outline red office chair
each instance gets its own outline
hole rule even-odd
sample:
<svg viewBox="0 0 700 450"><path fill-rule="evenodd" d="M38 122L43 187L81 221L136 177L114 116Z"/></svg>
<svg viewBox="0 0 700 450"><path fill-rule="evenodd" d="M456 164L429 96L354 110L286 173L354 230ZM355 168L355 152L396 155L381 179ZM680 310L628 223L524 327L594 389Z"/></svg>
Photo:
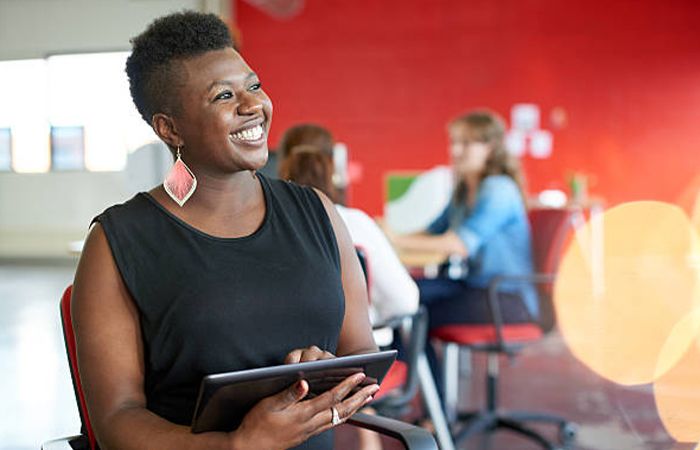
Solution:
<svg viewBox="0 0 700 450"><path fill-rule="evenodd" d="M76 343L72 325L71 312L72 285L65 290L60 302L60 307L65 344L75 393L81 420L81 435L49 441L42 445L42 450L94 450L98 449L88 414L77 365ZM406 449L417 450L437 450L438 448L432 435L424 429L412 425L388 418L357 413L348 419L347 423L351 425L372 430L398 441L403 444Z"/></svg>
<svg viewBox="0 0 700 450"><path fill-rule="evenodd" d="M557 448L554 444L524 424L528 422L550 423L559 426L559 438L565 446L571 444L575 436L575 426L563 418L551 415L527 412L509 412L498 410L497 391L499 355L515 356L526 344L540 340L544 331L548 331L555 325L552 302L552 285L563 248L571 228L571 211L555 209L536 209L529 212L533 243L534 262L536 274L526 277L499 277L493 280L489 287L489 305L493 320L493 324L463 325L448 325L431 330L430 335L445 344L445 403L449 418L460 423L464 422L464 426L455 436L455 442L478 433L493 430L500 427L509 429L532 439L548 449ZM487 354L488 366L486 381L486 408L480 411L456 414L457 378L460 347ZM499 288L504 282L534 282L538 288L540 308L543 324L504 324L498 300Z"/></svg>

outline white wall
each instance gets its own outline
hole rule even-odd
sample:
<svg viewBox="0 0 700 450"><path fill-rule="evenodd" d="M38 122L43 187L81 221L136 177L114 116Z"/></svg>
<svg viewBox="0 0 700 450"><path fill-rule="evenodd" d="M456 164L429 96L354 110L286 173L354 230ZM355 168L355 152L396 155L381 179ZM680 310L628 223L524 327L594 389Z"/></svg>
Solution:
<svg viewBox="0 0 700 450"><path fill-rule="evenodd" d="M129 39L141 32L150 21L163 14L183 9L201 9L203 2L199 0L0 0L0 60L15 59L42 58L51 54L125 50L129 49Z"/></svg>
<svg viewBox="0 0 700 450"><path fill-rule="evenodd" d="M119 172L58 172L39 174L0 173L0 258L12 258L33 257L40 258L69 256L68 247L70 242L81 240L85 237L91 219L113 204L120 203L132 197L136 192L148 190L161 182L167 169L172 162L172 157L163 144L159 143L145 146L130 155L126 170Z"/></svg>
<svg viewBox="0 0 700 450"><path fill-rule="evenodd" d="M143 166L122 172L79 172L32 174L0 173L0 257L52 257L68 255L68 242L84 238L90 219L112 204L124 201L136 192L156 184L162 170L162 157L160 161L146 162L146 167L152 164L154 168L145 170ZM186 8L216 12L216 8L229 4L228 0L218 2L210 0L0 0L0 60L34 58L42 58L52 54L125 50L130 50L129 39L141 32L150 21L161 15ZM163 148L151 152L158 156Z"/></svg>
<svg viewBox="0 0 700 450"><path fill-rule="evenodd" d="M99 173L77 172L73 173L28 174L0 174L0 257L45 257L68 256L68 242L83 239L91 218L110 204L124 200L123 183L123 172Z"/></svg>

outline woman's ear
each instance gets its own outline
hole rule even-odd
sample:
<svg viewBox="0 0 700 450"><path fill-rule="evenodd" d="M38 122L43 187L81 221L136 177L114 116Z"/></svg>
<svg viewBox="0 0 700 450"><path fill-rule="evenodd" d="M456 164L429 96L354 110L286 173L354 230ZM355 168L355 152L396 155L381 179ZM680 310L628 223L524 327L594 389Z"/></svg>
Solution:
<svg viewBox="0 0 700 450"><path fill-rule="evenodd" d="M151 123L153 129L160 139L170 146L174 148L179 146L183 146L184 142L179 134L175 123L172 117L163 113L157 113L153 115Z"/></svg>

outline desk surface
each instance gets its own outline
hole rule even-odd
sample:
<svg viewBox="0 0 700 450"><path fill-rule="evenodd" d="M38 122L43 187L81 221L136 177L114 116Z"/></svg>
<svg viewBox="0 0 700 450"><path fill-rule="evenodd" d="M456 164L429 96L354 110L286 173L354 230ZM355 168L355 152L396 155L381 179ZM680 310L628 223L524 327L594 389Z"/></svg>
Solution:
<svg viewBox="0 0 700 450"><path fill-rule="evenodd" d="M436 266L448 259L448 255L441 252L423 252L399 250L397 254L403 265L409 268L424 268L430 266Z"/></svg>

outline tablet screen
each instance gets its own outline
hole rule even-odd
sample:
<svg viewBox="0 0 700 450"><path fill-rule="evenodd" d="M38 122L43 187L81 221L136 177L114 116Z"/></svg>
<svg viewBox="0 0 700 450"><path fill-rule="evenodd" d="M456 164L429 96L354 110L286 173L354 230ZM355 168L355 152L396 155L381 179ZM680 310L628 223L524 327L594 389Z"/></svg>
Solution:
<svg viewBox="0 0 700 450"><path fill-rule="evenodd" d="M232 431L238 427L246 413L258 402L264 398L275 394L287 388L299 380L304 379L309 382L309 393L306 398L312 398L332 388L354 373L363 372L368 376L352 393L364 386L381 382L396 357L396 350L348 356L338 358L217 374L206 376L202 381L192 423L192 432L219 431Z"/></svg>

